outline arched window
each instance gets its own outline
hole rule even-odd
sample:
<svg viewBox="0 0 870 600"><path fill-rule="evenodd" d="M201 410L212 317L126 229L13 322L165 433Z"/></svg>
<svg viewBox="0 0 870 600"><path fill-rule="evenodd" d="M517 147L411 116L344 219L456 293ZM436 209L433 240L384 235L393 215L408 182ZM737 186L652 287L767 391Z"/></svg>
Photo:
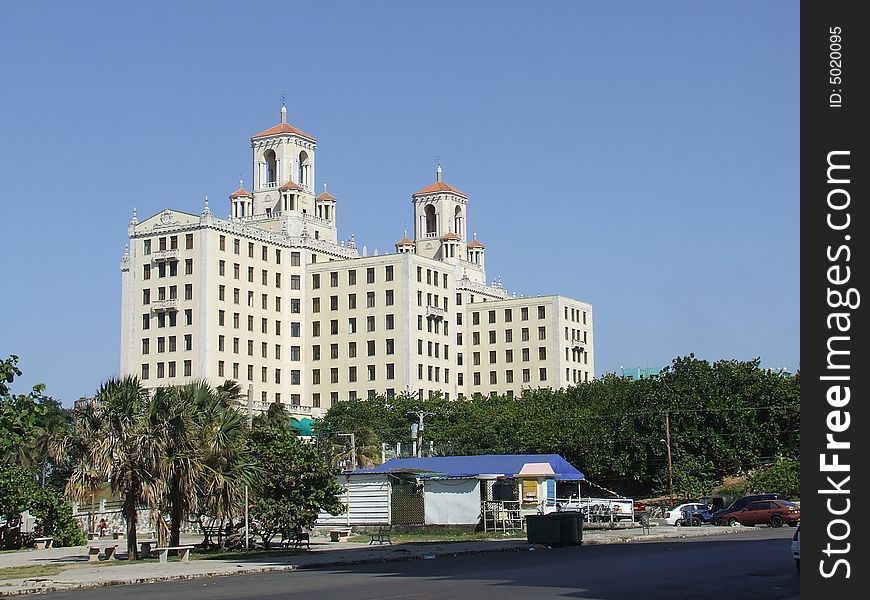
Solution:
<svg viewBox="0 0 870 600"><path fill-rule="evenodd" d="M309 188L310 164L310 160L308 154L304 151L299 153L298 170L298 183L304 187Z"/></svg>
<svg viewBox="0 0 870 600"><path fill-rule="evenodd" d="M264 154L264 158L266 170L265 174L266 178L265 182L267 186L275 185L277 180L277 160L275 152L272 150L267 150Z"/></svg>
<svg viewBox="0 0 870 600"><path fill-rule="evenodd" d="M457 206L454 213L454 223L453 225L454 229L454 233L464 238L463 227L463 218L462 211L461 207Z"/></svg>
<svg viewBox="0 0 870 600"><path fill-rule="evenodd" d="M425 207L424 212L426 228L426 234L433 234L437 233L436 213L433 205L430 204Z"/></svg>

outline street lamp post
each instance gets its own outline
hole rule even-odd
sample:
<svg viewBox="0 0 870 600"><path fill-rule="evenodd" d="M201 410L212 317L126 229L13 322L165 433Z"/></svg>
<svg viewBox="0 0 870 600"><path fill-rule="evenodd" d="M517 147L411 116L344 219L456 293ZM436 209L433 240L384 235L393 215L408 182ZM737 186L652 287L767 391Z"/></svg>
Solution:
<svg viewBox="0 0 870 600"><path fill-rule="evenodd" d="M672 456L671 451L670 430L669 423L669 413L665 412L666 437L667 457L668 461L669 483L670 507L674 507L673 484Z"/></svg>

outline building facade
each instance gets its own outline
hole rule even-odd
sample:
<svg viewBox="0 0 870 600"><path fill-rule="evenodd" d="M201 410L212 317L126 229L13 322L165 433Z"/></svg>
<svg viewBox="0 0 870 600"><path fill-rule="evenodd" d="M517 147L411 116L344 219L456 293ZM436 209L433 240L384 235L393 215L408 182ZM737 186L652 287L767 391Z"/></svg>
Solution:
<svg viewBox="0 0 870 600"><path fill-rule="evenodd" d="M424 398L439 393L450 399L479 394L520 394L525 388L558 388L589 381L594 375L592 305L562 296L513 297L498 283L486 283L484 243L467 237L468 196L444 182L440 165L434 183L411 195L414 221L413 240L406 235L395 244L396 252L372 257L360 252L353 238L340 242L337 232L338 200L325 189L316 196L313 187L317 141L289 124L282 106L281 123L252 137L252 192L241 186L229 196L229 218L217 218L207 201L198 215L168 208L140 222L135 213L128 229L129 245L122 259L121 374L137 375L147 387L156 387L204 379L215 385L229 379L239 382L256 411L275 401L286 405L292 413L317 415L339 401L381 394L415 393Z"/></svg>

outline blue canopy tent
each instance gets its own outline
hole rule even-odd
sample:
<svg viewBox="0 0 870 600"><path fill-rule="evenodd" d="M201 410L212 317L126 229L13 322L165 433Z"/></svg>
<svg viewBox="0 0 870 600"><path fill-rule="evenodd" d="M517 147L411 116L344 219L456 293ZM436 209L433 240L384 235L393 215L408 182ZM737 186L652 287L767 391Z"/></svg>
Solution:
<svg viewBox="0 0 870 600"><path fill-rule="evenodd" d="M521 474L525 465L547 463L551 468L556 480L563 481L577 481L585 479L585 475L558 454L523 454L519 455L489 455L407 458L392 459L376 467L355 470L354 473L387 474L407 473L414 474L423 478L477 477L482 474L512 477Z"/></svg>

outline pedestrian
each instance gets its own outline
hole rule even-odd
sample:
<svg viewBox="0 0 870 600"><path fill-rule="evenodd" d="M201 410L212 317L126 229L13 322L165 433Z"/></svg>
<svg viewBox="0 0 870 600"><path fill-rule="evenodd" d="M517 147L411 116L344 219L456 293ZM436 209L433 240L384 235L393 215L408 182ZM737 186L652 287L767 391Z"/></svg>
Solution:
<svg viewBox="0 0 870 600"><path fill-rule="evenodd" d="M98 526L99 533L99 537L104 537L106 529L107 529L107 522L105 518L101 518L101 519Z"/></svg>

